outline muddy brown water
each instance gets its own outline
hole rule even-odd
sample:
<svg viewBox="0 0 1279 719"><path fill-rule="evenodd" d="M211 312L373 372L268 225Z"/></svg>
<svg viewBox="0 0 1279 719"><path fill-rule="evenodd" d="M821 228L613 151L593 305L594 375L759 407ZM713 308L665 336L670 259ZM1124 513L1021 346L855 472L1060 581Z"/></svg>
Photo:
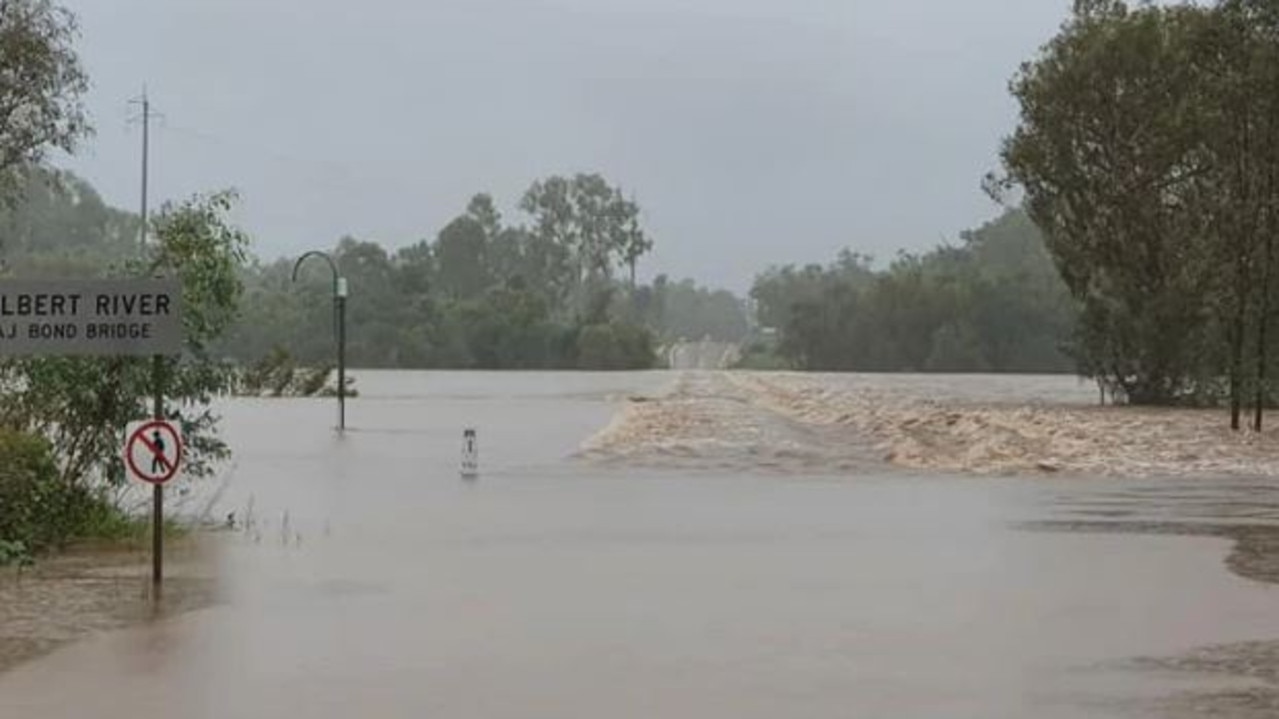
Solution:
<svg viewBox="0 0 1279 719"><path fill-rule="evenodd" d="M573 457L585 439L604 426L628 395L657 392L674 378L668 374L359 374L362 397L349 406L350 433L335 436L331 401L237 401L226 406L226 430L238 459L221 478L189 489L179 501L185 512L221 520L234 511L236 529L220 533L218 606L92 636L0 675L0 717L76 718L389 717L990 717L1273 716L1279 615L1270 531L1279 523L1279 483L1266 479L1091 480L1084 478L980 479L900 473L867 463L825 474L808 461L758 474L692 453L681 463L599 462ZM464 427L479 431L481 477L472 483L458 477ZM725 436L797 437L804 429L778 419L777 427L726 427ZM715 421L768 425L767 412L742 410ZM1028 378L1032 392L1051 397L1055 380ZM1063 380L1061 393L1080 392L1073 380Z"/></svg>

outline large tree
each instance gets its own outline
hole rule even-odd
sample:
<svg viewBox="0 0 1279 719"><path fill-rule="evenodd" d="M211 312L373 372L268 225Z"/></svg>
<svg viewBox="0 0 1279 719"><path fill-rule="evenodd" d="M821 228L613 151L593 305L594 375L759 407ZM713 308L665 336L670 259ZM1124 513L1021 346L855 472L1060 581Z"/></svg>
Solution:
<svg viewBox="0 0 1279 719"><path fill-rule="evenodd" d="M1021 107L1021 123L1002 149L1007 184L1023 188L1029 215L1041 229L1066 283L1083 308L1079 349L1081 365L1135 402L1160 403L1194 400L1210 389L1217 351L1208 324L1213 273L1204 271L1214 260L1206 183L1217 162L1204 143L1214 109L1203 91L1209 79L1204 62L1214 50L1210 42L1212 11L1194 6L1143 6L1134 10L1115 0L1081 0L1060 33L1016 76L1011 88Z"/></svg>
<svg viewBox="0 0 1279 719"><path fill-rule="evenodd" d="M1043 228L1061 273L1083 308L1075 347L1081 369L1136 402L1165 403L1230 401L1232 426L1239 428L1245 396L1255 403L1254 427L1260 428L1262 408L1273 401L1269 392L1276 257L1274 237L1279 228L1279 8L1272 0L1221 0L1215 4L1143 5L1134 9L1116 0L1080 0L1061 32L1018 75L1011 88L1022 109L1021 125L1002 149L1007 175L998 189L1020 186L1033 219Z"/></svg>
<svg viewBox="0 0 1279 719"><path fill-rule="evenodd" d="M579 174L569 178L555 176L533 183L521 200L521 208L533 217L533 231L543 245L538 248L541 253L556 260L556 285L572 302L579 314L598 302L600 293L610 281L616 268L625 264L633 278L638 260L652 249L652 242L639 223L639 206L598 174Z"/></svg>

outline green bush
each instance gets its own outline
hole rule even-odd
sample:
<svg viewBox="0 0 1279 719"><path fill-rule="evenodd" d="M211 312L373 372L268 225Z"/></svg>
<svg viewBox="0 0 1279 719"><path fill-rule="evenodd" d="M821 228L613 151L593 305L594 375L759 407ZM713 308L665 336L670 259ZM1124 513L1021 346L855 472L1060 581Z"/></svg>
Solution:
<svg viewBox="0 0 1279 719"><path fill-rule="evenodd" d="M70 485L61 478L49 444L41 437L0 429L0 564L19 562L38 552L61 547L73 539L85 537L121 538L133 527L128 518L101 495L88 488Z"/></svg>
<svg viewBox="0 0 1279 719"><path fill-rule="evenodd" d="M605 324L594 324L583 327L577 338L577 364L580 369L592 370L652 369L656 359L652 333L645 328L620 322L612 322Z"/></svg>
<svg viewBox="0 0 1279 719"><path fill-rule="evenodd" d="M732 365L734 369L757 371L780 371L793 369L791 362L777 352L773 345L757 342L746 347L738 361Z"/></svg>

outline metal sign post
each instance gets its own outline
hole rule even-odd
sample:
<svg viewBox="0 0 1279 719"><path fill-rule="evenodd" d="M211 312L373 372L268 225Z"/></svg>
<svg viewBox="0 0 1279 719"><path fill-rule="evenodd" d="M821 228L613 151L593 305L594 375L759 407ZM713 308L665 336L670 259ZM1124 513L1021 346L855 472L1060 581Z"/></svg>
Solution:
<svg viewBox="0 0 1279 719"><path fill-rule="evenodd" d="M120 280L0 280L0 356L118 356L151 357L155 389L153 420L163 420L163 357L181 354L183 344L181 283L171 279L124 279ZM156 597L162 580L163 532L163 484L176 475L182 445L175 432L170 442L173 455L166 468L167 475L161 481L158 475L139 478L153 483L153 582ZM135 444L126 444L126 466L146 461L135 458L131 452L143 451ZM166 462L152 456L157 468Z"/></svg>
<svg viewBox="0 0 1279 719"><path fill-rule="evenodd" d="M159 598L163 581L163 558L164 490L162 482L155 482L153 488L152 565L152 583L154 597ZM152 365L154 388L153 420L157 422L164 420L163 358L157 355L153 357ZM157 452L157 448L153 448L153 452Z"/></svg>
<svg viewBox="0 0 1279 719"><path fill-rule="evenodd" d="M152 581L157 598L163 579L163 486L176 477L181 466L185 449L180 429L175 423L158 418L150 421L130 423L126 429L123 458L126 469L133 479L153 484ZM155 405L162 413L162 402L158 394ZM160 357L155 360L155 370L160 371Z"/></svg>

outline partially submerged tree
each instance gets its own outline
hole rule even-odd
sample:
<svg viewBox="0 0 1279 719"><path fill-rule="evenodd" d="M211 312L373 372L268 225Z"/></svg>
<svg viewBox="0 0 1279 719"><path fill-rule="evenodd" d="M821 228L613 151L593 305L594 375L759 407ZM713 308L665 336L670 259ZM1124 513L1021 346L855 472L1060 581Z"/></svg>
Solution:
<svg viewBox="0 0 1279 719"><path fill-rule="evenodd" d="M1190 271L1208 259L1203 227L1197 227L1199 179L1206 169L1202 130L1206 118L1193 40L1204 13L1196 8L1146 7L1130 12L1121 2L1078 2L1076 15L1033 61L1024 65L1011 88L1022 109L1022 123L1002 149L1009 182L1024 188L1029 215L1042 230L1067 286L1084 307L1085 337L1104 336L1116 340L1106 345L1082 344L1083 363L1108 375L1133 402L1170 403L1195 393L1196 374L1187 369L1203 343L1206 279L1202 273Z"/></svg>
<svg viewBox="0 0 1279 719"><path fill-rule="evenodd" d="M1012 90L1021 107L1021 123L1001 153L1007 174L996 189L1021 188L1030 215L1043 230L1057 266L1083 311L1073 348L1081 370L1134 403L1205 403L1229 399L1232 426L1240 427L1243 399L1250 394L1256 406L1253 426L1260 427L1262 407L1271 401L1267 387L1276 255L1273 239L1279 220L1279 8L1265 0L1224 0L1213 5L1144 5L1133 9L1116 0L1080 0L1060 33L1013 79Z"/></svg>

